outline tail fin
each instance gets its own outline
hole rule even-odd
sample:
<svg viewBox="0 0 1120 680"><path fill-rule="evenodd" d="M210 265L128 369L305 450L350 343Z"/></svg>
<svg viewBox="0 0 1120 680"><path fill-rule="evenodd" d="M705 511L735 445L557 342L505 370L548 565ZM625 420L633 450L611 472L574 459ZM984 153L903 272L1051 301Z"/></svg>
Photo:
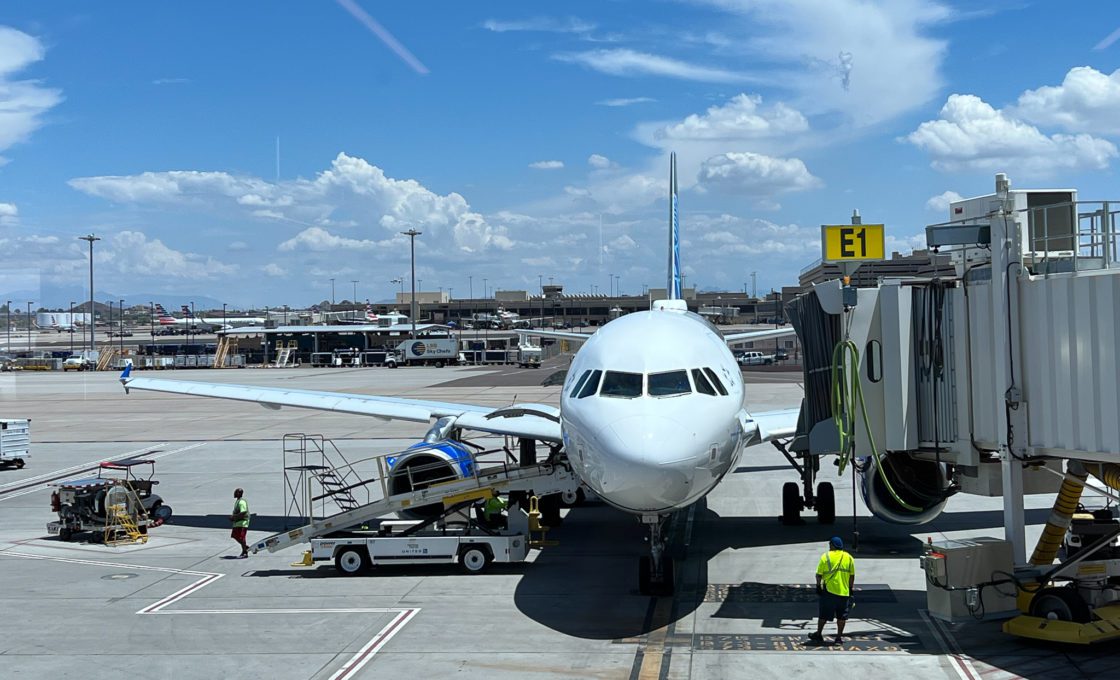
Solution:
<svg viewBox="0 0 1120 680"><path fill-rule="evenodd" d="M181 311L184 317L188 318L192 318L191 308L185 304L181 306Z"/></svg>
<svg viewBox="0 0 1120 680"><path fill-rule="evenodd" d="M670 155L670 171L669 188L670 192L669 239L667 286L666 295L667 299L681 299L683 294L681 277L678 209L676 159L675 151Z"/></svg>

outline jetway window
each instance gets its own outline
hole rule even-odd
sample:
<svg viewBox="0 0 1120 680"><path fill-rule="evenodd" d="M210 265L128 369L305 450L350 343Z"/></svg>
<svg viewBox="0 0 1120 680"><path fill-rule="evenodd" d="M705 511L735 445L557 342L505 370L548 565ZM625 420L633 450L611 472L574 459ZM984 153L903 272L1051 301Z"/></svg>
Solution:
<svg viewBox="0 0 1120 680"><path fill-rule="evenodd" d="M882 377L882 351L880 342L876 340L870 340L867 345L865 355L867 370L867 377L870 382L877 383L881 381Z"/></svg>
<svg viewBox="0 0 1120 680"><path fill-rule="evenodd" d="M703 372L699 369L692 369L693 380L695 384L697 392L712 396L716 396L717 392Z"/></svg>
<svg viewBox="0 0 1120 680"><path fill-rule="evenodd" d="M584 381L577 397L581 399L595 394L598 389L602 371L597 369L591 371L589 376Z"/></svg>
<svg viewBox="0 0 1120 680"><path fill-rule="evenodd" d="M711 368L705 367L703 370L713 385L722 396L727 396L728 392L717 375Z"/></svg>
<svg viewBox="0 0 1120 680"><path fill-rule="evenodd" d="M649 374L648 392L650 396L659 397L677 396L684 394L690 394L692 390L686 370Z"/></svg>
<svg viewBox="0 0 1120 680"><path fill-rule="evenodd" d="M612 371L607 371L604 377L600 396L620 398L635 398L642 396L643 374Z"/></svg>

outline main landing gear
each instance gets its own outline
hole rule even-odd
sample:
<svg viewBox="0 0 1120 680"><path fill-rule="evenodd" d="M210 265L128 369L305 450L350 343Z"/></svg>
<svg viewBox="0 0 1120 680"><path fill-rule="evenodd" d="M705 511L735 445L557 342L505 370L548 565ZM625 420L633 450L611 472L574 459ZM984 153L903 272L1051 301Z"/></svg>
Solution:
<svg viewBox="0 0 1120 680"><path fill-rule="evenodd" d="M667 528L669 515L643 515L640 521L649 528L650 555L641 557L639 564L639 592L644 595L659 596L668 596L674 592L674 562L667 549Z"/></svg>
<svg viewBox="0 0 1120 680"><path fill-rule="evenodd" d="M836 518L835 507L835 493L833 485L829 482L816 483L816 491L814 495L814 484L819 471L819 457L800 453L796 459L788 452L783 442L773 441L773 445L784 455L801 477L801 486L794 482L784 483L782 490L782 510L780 521L787 525L803 524L804 520L800 516L804 509L815 509L820 524L833 524Z"/></svg>

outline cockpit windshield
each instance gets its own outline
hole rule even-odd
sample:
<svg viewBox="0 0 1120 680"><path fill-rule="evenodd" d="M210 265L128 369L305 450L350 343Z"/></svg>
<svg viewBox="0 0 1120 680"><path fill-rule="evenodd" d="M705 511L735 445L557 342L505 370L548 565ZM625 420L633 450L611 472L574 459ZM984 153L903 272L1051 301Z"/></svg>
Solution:
<svg viewBox="0 0 1120 680"><path fill-rule="evenodd" d="M692 389L688 379L687 371L681 370L648 374L648 392L650 396L657 397L673 396L691 393Z"/></svg>
<svg viewBox="0 0 1120 680"><path fill-rule="evenodd" d="M603 379L600 396L619 398L636 398L641 396L643 391L643 374L613 371L607 371Z"/></svg>
<svg viewBox="0 0 1120 680"><path fill-rule="evenodd" d="M588 373L582 381L582 385L575 397L581 399L595 394L598 389L602 372L597 369L588 372Z"/></svg>

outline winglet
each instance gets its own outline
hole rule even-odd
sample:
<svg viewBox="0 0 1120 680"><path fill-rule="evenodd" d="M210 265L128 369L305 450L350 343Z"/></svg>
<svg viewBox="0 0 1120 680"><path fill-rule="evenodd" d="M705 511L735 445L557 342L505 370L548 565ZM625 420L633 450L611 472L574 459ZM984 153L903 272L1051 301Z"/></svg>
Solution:
<svg viewBox="0 0 1120 680"><path fill-rule="evenodd" d="M119 377L120 382L125 388L126 395L129 393L127 385L130 379L130 376L133 365L132 363L128 363L124 369Z"/></svg>

